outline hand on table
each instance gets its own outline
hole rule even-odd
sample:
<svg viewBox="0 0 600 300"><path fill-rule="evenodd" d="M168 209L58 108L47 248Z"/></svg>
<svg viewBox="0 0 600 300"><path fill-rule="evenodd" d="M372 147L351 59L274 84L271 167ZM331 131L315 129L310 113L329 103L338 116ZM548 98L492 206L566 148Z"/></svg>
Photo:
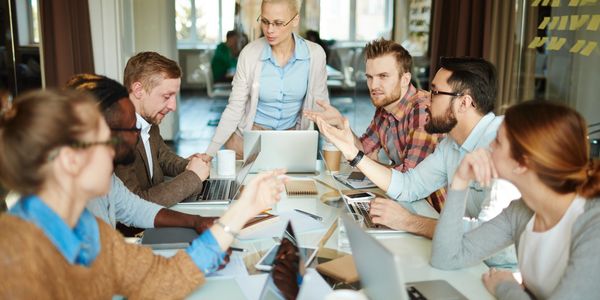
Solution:
<svg viewBox="0 0 600 300"><path fill-rule="evenodd" d="M412 214L394 200L377 197L370 202L370 209L369 213L374 223L377 224L383 225L396 230L408 231L411 220Z"/></svg>
<svg viewBox="0 0 600 300"><path fill-rule="evenodd" d="M513 281L518 283L514 277L511 271L505 270L499 270L494 268L490 268L490 270L482 275L482 280L486 288L491 294L495 296L495 292L497 287L500 283L505 282Z"/></svg>

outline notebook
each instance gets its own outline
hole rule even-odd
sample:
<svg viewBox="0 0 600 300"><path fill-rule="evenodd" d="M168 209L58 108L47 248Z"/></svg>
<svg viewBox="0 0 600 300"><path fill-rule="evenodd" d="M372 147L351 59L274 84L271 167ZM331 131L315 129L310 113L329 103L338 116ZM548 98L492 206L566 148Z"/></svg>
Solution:
<svg viewBox="0 0 600 300"><path fill-rule="evenodd" d="M345 256L332 260L322 264L317 265L316 269L321 273L336 280L347 283L352 283L357 282L359 278L353 258L351 255L345 255Z"/></svg>
<svg viewBox="0 0 600 300"><path fill-rule="evenodd" d="M286 191L288 196L313 196L318 194L317 188L315 182L311 180L289 180L285 185Z"/></svg>

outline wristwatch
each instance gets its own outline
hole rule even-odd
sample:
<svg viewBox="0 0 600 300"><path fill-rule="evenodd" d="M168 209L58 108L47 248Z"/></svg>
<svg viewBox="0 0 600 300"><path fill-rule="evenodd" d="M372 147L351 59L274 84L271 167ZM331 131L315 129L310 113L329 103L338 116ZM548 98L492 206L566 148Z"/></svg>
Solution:
<svg viewBox="0 0 600 300"><path fill-rule="evenodd" d="M354 168L355 166L356 168L357 164L361 161L364 156L364 152L360 150L359 150L357 154L349 163L350 166Z"/></svg>

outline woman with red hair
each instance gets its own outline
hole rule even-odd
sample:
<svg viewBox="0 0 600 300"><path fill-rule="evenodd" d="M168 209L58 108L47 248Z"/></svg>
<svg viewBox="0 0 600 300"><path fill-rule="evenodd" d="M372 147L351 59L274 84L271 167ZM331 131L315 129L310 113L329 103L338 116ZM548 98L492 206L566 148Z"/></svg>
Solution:
<svg viewBox="0 0 600 300"><path fill-rule="evenodd" d="M481 276L486 288L499 299L542 299L593 298L600 294L600 260L597 253L600 245L600 164L590 158L585 120L576 111L562 105L545 101L530 101L509 108L490 151L481 149L465 156L457 170L450 186L447 201L463 205L446 205L442 213L434 236L431 262L433 266L444 269L453 269L473 265L511 244L515 243L523 284L518 283L510 272L492 269ZM475 180L489 186L492 180L498 177L509 180L521 191L522 198L514 202L495 218L472 231L463 234L461 220L469 194L467 187L470 181Z"/></svg>

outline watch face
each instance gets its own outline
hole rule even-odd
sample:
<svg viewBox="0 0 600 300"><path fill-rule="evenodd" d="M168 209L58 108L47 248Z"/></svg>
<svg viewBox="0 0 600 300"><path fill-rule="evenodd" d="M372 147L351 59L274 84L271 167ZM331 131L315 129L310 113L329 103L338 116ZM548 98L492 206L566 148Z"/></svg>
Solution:
<svg viewBox="0 0 600 300"><path fill-rule="evenodd" d="M360 161L363 157L364 156L364 152L360 150L359 151L354 159L349 163L351 167L356 167L356 166Z"/></svg>

